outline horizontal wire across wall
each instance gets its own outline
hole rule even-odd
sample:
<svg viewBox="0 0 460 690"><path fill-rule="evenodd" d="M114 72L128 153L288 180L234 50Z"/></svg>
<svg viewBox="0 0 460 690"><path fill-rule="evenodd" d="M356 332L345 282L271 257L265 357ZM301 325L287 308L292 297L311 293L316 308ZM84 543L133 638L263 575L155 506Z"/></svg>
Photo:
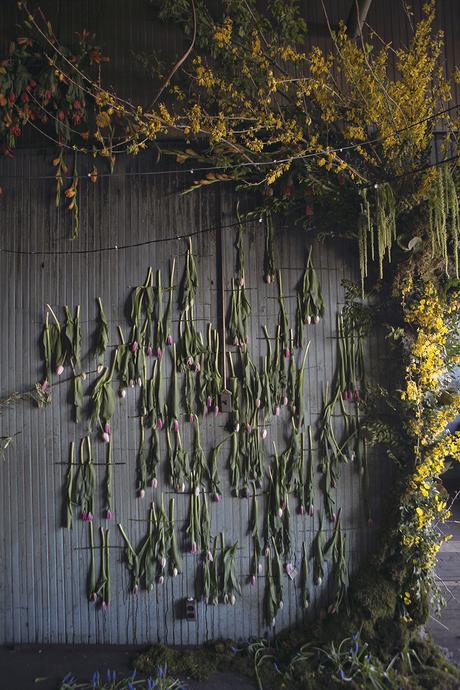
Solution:
<svg viewBox="0 0 460 690"><path fill-rule="evenodd" d="M113 521L104 520L102 486L107 447L95 434L92 438L97 477L94 528L110 527L112 594L108 611L97 610L86 598L86 581L90 560L88 524L76 519L72 530L61 528L62 501L71 440L77 444L88 431L87 397L80 424L73 423L70 382L52 386L52 403L41 410L21 401L0 417L1 435L19 433L0 466L0 643L140 643L160 641L183 645L220 637L240 639L267 632L263 609L265 570L252 587L249 583L251 543L248 533L250 498L231 497L227 464L228 446L224 447L219 459L223 501L210 504L212 535L224 532L227 545L238 540L237 568L243 591L234 606L197 604L197 621L184 619L184 599L194 595L199 555L187 553L184 530L189 510L189 494L174 494L167 482L164 431L161 436L162 461L158 489L147 489L145 499L136 498L136 457L139 443L138 388L128 389L126 398L118 400L112 423L113 455ZM55 208L51 183L27 180L46 171L50 152L20 153L14 162L4 161L0 167L17 174L2 202L2 247L17 250L89 250L102 244L125 245L173 235L181 236L204 227L234 223L238 196L221 188L180 196L182 177L113 177L80 187L80 239L70 242L70 213ZM101 297L109 323L111 346L118 344L117 326L121 325L127 338L131 291L144 281L149 266L160 270L166 284L171 257L176 256L176 285L183 271L186 243L179 240L115 252L53 256L0 254L2 308L0 397L27 390L43 378L40 343L46 303L62 315L62 306L81 307L84 370L95 372L96 360L86 357L96 328L97 297ZM320 324L305 327L304 341L311 339L304 390L307 423L317 425L325 385L332 382L336 357L336 313L343 305L342 279L357 280L357 267L345 250L314 244L313 258L323 289L326 313ZM167 508L170 496L175 495L178 538L184 557L183 573L148 592L130 593L130 577L123 561L123 542L115 524L120 522L134 545L145 535L150 501L160 502L163 492ZM371 452L369 499L376 528L368 529L361 478L354 464L343 465L336 490L336 506L341 508L349 568L353 573L373 549L379 529L382 503L390 485L388 461ZM256 221L245 227L246 284L252 309L248 332L251 357L258 367L267 350L261 326L273 331L278 318L277 287L263 283L263 224ZM294 327L296 284L302 273L308 238L302 229L284 226L281 219L275 227L276 261L282 272L289 322ZM216 235L213 231L192 238L199 279L196 311L197 323L204 336L207 322L217 323ZM284 606L277 616L275 631L302 623L306 616L316 616L333 598L334 584L327 571L322 587L311 586L312 606L306 613L301 607L298 579L284 578ZM291 504L292 563L299 569L303 540L309 549L319 524L318 513L325 511L319 486L320 472L316 471L315 516L296 516L294 499ZM291 427L287 409L280 416L269 420L265 465L271 460L273 440L283 452ZM201 433L205 454L227 435L225 414L201 419ZM235 259L235 228L223 231L224 295L228 306ZM365 346L370 375L378 376L387 366L381 342L373 333ZM134 160L119 160L119 170L149 170L149 155ZM191 449L194 428L183 418L180 423L185 449ZM97 376L92 372L84 383L86 393ZM173 317L177 337L177 300ZM333 527L325 520L326 536ZM171 367L170 352L166 352L167 367ZM262 517L264 506L260 498L259 513Z"/></svg>

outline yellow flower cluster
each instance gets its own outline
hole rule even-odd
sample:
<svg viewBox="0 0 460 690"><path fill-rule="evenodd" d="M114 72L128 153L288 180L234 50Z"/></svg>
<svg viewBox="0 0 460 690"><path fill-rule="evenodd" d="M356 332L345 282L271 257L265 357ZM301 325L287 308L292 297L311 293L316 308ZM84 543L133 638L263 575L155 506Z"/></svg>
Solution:
<svg viewBox="0 0 460 690"><path fill-rule="evenodd" d="M412 419L408 420L408 427L414 439L414 468L408 480L406 490L402 498L402 519L400 525L401 540L410 569L406 584L413 591L406 591L403 596L404 606L410 606L418 595L420 578L429 577L443 539L437 528L437 524L446 520L450 513L439 478L445 470L447 461L460 461L460 433L449 433L446 426L460 411L460 395L439 396L442 383L441 376L449 364L447 350L448 320L458 313L458 296L446 300L431 282L423 287L422 294L409 300L414 291L412 278L403 289L402 299L405 321L413 335L413 339L409 354L410 361L406 369L406 386L401 397L411 404Z"/></svg>
<svg viewBox="0 0 460 690"><path fill-rule="evenodd" d="M222 49L223 48L230 45L232 40L233 22L230 17L226 17L222 25L215 27L213 35L214 40L218 48Z"/></svg>

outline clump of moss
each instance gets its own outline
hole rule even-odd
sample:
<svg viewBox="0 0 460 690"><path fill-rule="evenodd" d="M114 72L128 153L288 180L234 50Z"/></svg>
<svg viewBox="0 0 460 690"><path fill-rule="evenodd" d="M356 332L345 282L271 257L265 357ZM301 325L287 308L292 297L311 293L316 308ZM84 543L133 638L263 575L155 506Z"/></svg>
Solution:
<svg viewBox="0 0 460 690"><path fill-rule="evenodd" d="M254 675L252 662L245 650L239 647L231 640L217 640L205 644L199 647L178 649L159 644L154 645L135 659L133 666L139 671L148 674L154 672L157 666L167 664L169 671L174 675L185 677L200 681L206 680L217 671L235 671L250 676Z"/></svg>

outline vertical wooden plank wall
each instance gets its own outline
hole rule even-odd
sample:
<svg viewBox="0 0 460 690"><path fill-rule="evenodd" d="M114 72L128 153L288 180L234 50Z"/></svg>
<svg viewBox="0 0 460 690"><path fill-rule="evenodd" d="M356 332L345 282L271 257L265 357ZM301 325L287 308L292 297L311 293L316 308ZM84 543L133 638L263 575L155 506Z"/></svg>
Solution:
<svg viewBox="0 0 460 690"><path fill-rule="evenodd" d="M60 528L63 485L71 440L77 444L87 430L87 422L73 423L68 383L54 385L52 404L42 410L22 401L0 416L1 435L20 432L0 468L0 642L136 643L160 640L176 644L194 644L208 638L259 635L266 631L263 612L264 575L253 589L247 582L251 552L247 531L249 499L230 497L225 448L220 457L223 502L211 505L212 534L224 530L228 540L239 540L238 566L244 593L235 606L198 606L198 620L191 624L182 617L183 598L193 595L198 556L184 553L184 574L149 593L129 594L129 576L121 560L123 543L114 524L121 522L134 543L145 533L148 502L171 495L165 480L164 433L161 437L163 463L159 488L141 500L135 495L135 466L139 435L136 401L138 391L129 389L126 400L119 400L113 422L114 454L114 477L114 520L110 523L112 601L105 615L87 603L85 585L89 561L87 524L76 520L71 531ZM117 343L116 325L121 324L127 333L128 299L132 288L144 281L148 266L161 269L165 281L171 256L177 256L177 284L184 266L185 241L180 239L162 240L199 232L192 240L199 271L198 324L204 332L207 321L217 322L215 231L203 231L220 223L223 227L224 285L227 300L234 268L234 228L224 228L235 220L236 196L217 189L180 197L178 193L188 181L183 174L137 175L155 170L148 157L119 161L114 177L101 177L95 186L82 179L80 198L80 239L70 242L70 214L54 208L52 184L39 178L48 173L49 152L21 152L13 162L2 162L0 172L8 177L0 246L0 263L1 298L0 361L0 397L30 389L42 376L39 344L46 302L62 313L62 305L81 306L85 370L95 372L95 361L85 358L96 323L96 297L101 296L109 320L111 347ZM356 278L356 268L344 253L315 244L313 256L324 291L326 315L320 324L307 329L311 344L305 387L308 422L317 423L325 383L332 380L335 358L336 313L343 303L342 278ZM266 351L261 326L266 323L271 331L278 317L277 289L262 282L263 226L256 220L245 229L246 281L253 312L249 330L251 356L257 365ZM378 529L368 530L359 477L353 465L344 466L337 490L337 506L342 506L350 569L354 571L372 549ZM277 263L282 269L290 321L294 326L295 286L301 274L307 241L303 231L278 224L276 230ZM302 540L310 544L318 525L318 516L298 518L292 501L293 562L299 565ZM285 606L277 618L276 630L301 623L304 613L299 607L299 588L285 578ZM378 526L381 500L388 482L388 468L382 457L371 460L371 501ZM224 415L204 419L201 431L206 452L225 436ZM271 419L266 445L268 463L273 440L282 452L288 433L288 414L283 410L280 420ZM98 466L94 529L110 524L102 520L104 466ZM332 585L326 577L324 587L313 591L311 615L316 615L332 594ZM183 528L188 514L188 495L176 496L178 527ZM375 373L382 362L376 337L369 343L369 367ZM105 463L106 445L94 437L94 462ZM192 447L192 427L186 422L180 424L186 449ZM91 372L85 385L87 391L96 375ZM318 489L316 506L322 510L322 500ZM185 546L183 532L178 539Z"/></svg>

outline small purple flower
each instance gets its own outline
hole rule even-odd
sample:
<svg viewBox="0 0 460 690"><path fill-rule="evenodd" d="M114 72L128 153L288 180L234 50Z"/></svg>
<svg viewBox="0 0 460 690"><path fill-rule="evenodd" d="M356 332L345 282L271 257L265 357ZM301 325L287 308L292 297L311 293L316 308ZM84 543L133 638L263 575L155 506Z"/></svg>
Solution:
<svg viewBox="0 0 460 690"><path fill-rule="evenodd" d="M159 347L157 347L156 354L157 359L161 359L162 355L162 349Z"/></svg>
<svg viewBox="0 0 460 690"><path fill-rule="evenodd" d="M110 441L110 434L104 431L102 434L102 439L104 442L105 443L109 443Z"/></svg>
<svg viewBox="0 0 460 690"><path fill-rule="evenodd" d="M161 418L158 418L156 425L157 429L161 431L163 427L163 422Z"/></svg>
<svg viewBox="0 0 460 690"><path fill-rule="evenodd" d="M251 586L255 586L256 582L256 576L254 575L252 575L250 579L250 584Z"/></svg>
<svg viewBox="0 0 460 690"><path fill-rule="evenodd" d="M129 347L131 352L134 353L136 352L138 348L138 344L137 341L133 341L130 345Z"/></svg>
<svg viewBox="0 0 460 690"><path fill-rule="evenodd" d="M219 407L220 406L216 405L214 407L214 416L218 416L219 412Z"/></svg>
<svg viewBox="0 0 460 690"><path fill-rule="evenodd" d="M275 408L275 414L276 416L280 416L280 407L278 404Z"/></svg>
<svg viewBox="0 0 460 690"><path fill-rule="evenodd" d="M314 515L314 506L312 505L310 505L309 511L309 515L312 516Z"/></svg>
<svg viewBox="0 0 460 690"><path fill-rule="evenodd" d="M262 440L265 440L267 436L268 432L266 428L264 428L261 433L261 436Z"/></svg>
<svg viewBox="0 0 460 690"><path fill-rule="evenodd" d="M150 484L151 488L156 489L158 485L158 480L155 476L153 479L152 477Z"/></svg>
<svg viewBox="0 0 460 690"><path fill-rule="evenodd" d="M284 351L284 356L287 360L288 359L291 357L291 352L289 348L286 348Z"/></svg>
<svg viewBox="0 0 460 690"><path fill-rule="evenodd" d="M174 419L173 422L173 431L176 433L180 432L179 431L179 423L177 419Z"/></svg>
<svg viewBox="0 0 460 690"><path fill-rule="evenodd" d="M95 603L97 600L97 594L94 592L92 592L89 598L89 600L91 603Z"/></svg>
<svg viewBox="0 0 460 690"><path fill-rule="evenodd" d="M305 507L301 504L298 508L298 514L302 516L305 514Z"/></svg>
<svg viewBox="0 0 460 690"><path fill-rule="evenodd" d="M249 435L252 431L252 428L250 424L248 423L247 422L245 429L246 427L246 431Z"/></svg>
<svg viewBox="0 0 460 690"><path fill-rule="evenodd" d="M109 509L107 509L105 514L105 518L108 520L111 520L113 516L112 511Z"/></svg>
<svg viewBox="0 0 460 690"><path fill-rule="evenodd" d="M173 338L171 334L167 335L166 344L169 346L173 345Z"/></svg>
<svg viewBox="0 0 460 690"><path fill-rule="evenodd" d="M207 407L210 408L211 408L213 404L212 398L213 397L209 396L207 398Z"/></svg>
<svg viewBox="0 0 460 690"><path fill-rule="evenodd" d="M93 515L91 511L90 510L87 514L87 520L88 522L92 522L93 520Z"/></svg>
<svg viewBox="0 0 460 690"><path fill-rule="evenodd" d="M45 392L47 391L49 387L49 383L47 379L46 379L42 382L41 387L41 389Z"/></svg>
<svg viewBox="0 0 460 690"><path fill-rule="evenodd" d="M147 357L151 357L153 354L153 349L151 345L149 345L146 351Z"/></svg>
<svg viewBox="0 0 460 690"><path fill-rule="evenodd" d="M197 544L196 542L192 542L191 547L191 553L196 554L198 550Z"/></svg>
<svg viewBox="0 0 460 690"><path fill-rule="evenodd" d="M219 503L221 502L222 498L221 494L217 493L215 493L213 497L214 502Z"/></svg>
<svg viewBox="0 0 460 690"><path fill-rule="evenodd" d="M64 370L64 366L61 364L56 368L56 372L57 376L61 376Z"/></svg>
<svg viewBox="0 0 460 690"><path fill-rule="evenodd" d="M87 513L86 511L82 511L80 516L82 521L87 521L88 517L87 519Z"/></svg>
<svg viewBox="0 0 460 690"><path fill-rule="evenodd" d="M139 590L139 587L137 583L136 583L133 588L132 593L135 595L137 595Z"/></svg>
<svg viewBox="0 0 460 690"><path fill-rule="evenodd" d="M142 499L145 497L145 491L144 489L140 489L138 495L139 498Z"/></svg>
<svg viewBox="0 0 460 690"><path fill-rule="evenodd" d="M104 613L105 611L106 613L108 606L107 602L103 601L102 601L101 605L101 609Z"/></svg>

